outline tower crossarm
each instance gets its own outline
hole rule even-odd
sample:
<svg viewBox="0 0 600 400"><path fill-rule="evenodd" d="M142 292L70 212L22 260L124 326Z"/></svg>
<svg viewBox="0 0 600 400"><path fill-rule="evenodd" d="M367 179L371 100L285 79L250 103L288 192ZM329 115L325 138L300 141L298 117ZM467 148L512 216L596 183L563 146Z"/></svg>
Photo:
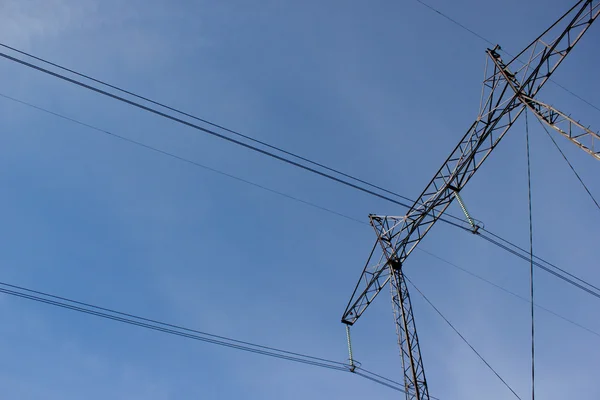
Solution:
<svg viewBox="0 0 600 400"><path fill-rule="evenodd" d="M450 155L403 218L371 217L371 222L376 230L382 252L378 262L371 266L368 262L342 317L342 322L350 325L354 324L389 280L389 264L390 260L402 267L403 263L455 198L454 194L463 188L498 144L525 108L519 97L523 94L533 98L597 17L600 10L600 0L580 1L523 51L517 57L531 49L530 61L514 74L508 68L517 58L505 65L496 48L486 50L493 63L487 62L479 114ZM566 27L560 25L561 21L569 21ZM550 40L549 34L556 35L554 40ZM538 49L539 44L543 44L543 49ZM555 32L560 26L561 32Z"/></svg>
<svg viewBox="0 0 600 400"><path fill-rule="evenodd" d="M600 160L600 134L583 125L566 114L549 105L528 97L524 97L523 101L534 114L544 123L561 134L583 150L594 157L595 159Z"/></svg>

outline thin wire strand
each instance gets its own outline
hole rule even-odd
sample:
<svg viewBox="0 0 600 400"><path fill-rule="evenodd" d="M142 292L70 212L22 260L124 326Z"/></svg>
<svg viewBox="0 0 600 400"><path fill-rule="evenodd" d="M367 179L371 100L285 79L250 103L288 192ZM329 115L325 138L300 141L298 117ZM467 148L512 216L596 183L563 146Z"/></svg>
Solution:
<svg viewBox="0 0 600 400"><path fill-rule="evenodd" d="M411 285L435 311L450 327L461 339L484 363L499 379L513 394L516 397L520 400L522 400L513 389L486 360L469 342L445 316L409 278L405 274L405 278Z"/></svg>
<svg viewBox="0 0 600 400"><path fill-rule="evenodd" d="M534 307L534 276L533 251L533 231L532 208L531 170L531 165L530 144L528 118L529 110L525 109L526 138L527 170L528 203L529 223L530 264L530 273L529 277L530 283L530 301L531 323L531 394L532 400L535 400L535 330Z"/></svg>
<svg viewBox="0 0 600 400"><path fill-rule="evenodd" d="M351 179L416 204L414 200L379 186L319 163L259 140L201 118L132 92L106 82L78 72L0 42L0 46L26 56L84 78L167 109L226 131L283 153ZM222 135L205 129L201 127L196 128L225 139L288 163L354 188L411 209L407 204L397 202L352 184L283 158L253 147ZM119 97L60 75L7 55L0 52L3 57L79 85L116 99L120 100L135 106L134 102ZM491 42L447 15L421 0L415 0L418 2L490 44ZM160 112L141 105L135 105L143 109L162 115ZM449 217L462 222L462 219L451 214L445 213ZM191 126L193 125L181 120L181 123ZM178 120L168 115L164 116L173 120ZM441 221L448 223L446 219L440 217ZM586 101L590 105L600 110L592 104ZM461 226L463 230L468 231L465 227ZM578 96L580 100L585 100ZM575 95L572 91L568 92Z"/></svg>
<svg viewBox="0 0 600 400"><path fill-rule="evenodd" d="M538 118L538 121L556 148L570 168L577 178L587 193L600 211L600 205L580 176L566 156L543 122Z"/></svg>
<svg viewBox="0 0 600 400"><path fill-rule="evenodd" d="M361 377L374 382L392 389L398 391L402 393L407 393L402 389L396 386L392 385L388 383L383 380L378 379L363 373L357 371L353 372L353 373Z"/></svg>
<svg viewBox="0 0 600 400"><path fill-rule="evenodd" d="M414 0L417 2L436 13L440 16L448 20L462 29L468 32L492 46L496 45L495 44L481 35L451 17L430 5L425 2L421 0Z"/></svg>
<svg viewBox="0 0 600 400"><path fill-rule="evenodd" d="M220 129L245 139L277 151L343 176L406 200L412 201L406 197L377 185L372 184L366 181L325 165L279 147L270 144L226 127L175 108L165 104L140 95L109 83L60 65L29 53L4 44L0 42L0 46L65 71L118 91L159 106L179 114Z"/></svg>
<svg viewBox="0 0 600 400"><path fill-rule="evenodd" d="M108 131L103 130L76 120L33 105L19 100L6 95L0 94L0 96L4 97L8 99L37 109L51 114L56 116L87 127L110 135L118 138L132 143L175 158L183 161L188 162L200 167L205 168L210 170L250 184L272 192L294 200L299 201L308 205L313 206L342 217L350 219L354 221L363 224L367 224L364 222L359 220L337 212L316 205L287 195L280 192L274 191L268 188L263 187L228 174L226 174L208 167L202 165L183 158L146 145L121 136ZM551 311L540 306L537 306L557 316L594 334L598 335L598 333L591 330L583 326L565 318ZM520 298L521 297L495 284L480 277L461 268L464 271L478 278L499 288L508 293ZM362 374L358 374L358 375L381 384L391 387L390 385L381 382L372 378L365 376ZM423 249L419 249L444 261L451 265L455 265ZM15 295L21 297L28 298L30 297L25 296L15 293L10 293L9 291L3 290L2 292L9 294ZM283 350L273 349L284 353L297 354L297 353L288 352ZM345 364L329 360L325 360L329 362L333 362L338 364L345 365ZM48 303L47 301L39 300L48 304L57 305L59 304ZM270 349L270 348L264 346L256 345L254 346ZM200 333L211 336L216 336L202 332ZM397 382L384 378L385 379L394 383L398 384ZM304 357L319 359L315 357L309 356ZM105 316L99 315L100 316L111 319L115 319ZM179 329L187 330L188 329L179 327ZM115 320L122 322L126 322L118 319ZM392 387L393 389L403 391L399 389ZM95 307L97 306L89 305L88 306ZM51 296L53 295L46 294L45 295ZM120 313L113 310L110 311ZM75 310L79 311L86 312L81 310ZM28 290L23 288L19 289ZM37 299L29 298L33 300ZM70 307L66 308L74 309ZM367 371L361 368L363 371ZM375 375L381 377L381 376L374 374ZM4 284L10 286L12 285ZM74 302L76 301L70 300ZM346 370L345 368L342 370Z"/></svg>
<svg viewBox="0 0 600 400"><path fill-rule="evenodd" d="M182 112L161 104L125 91L125 92L153 103L185 115L195 119L235 134L265 146L279 151L328 170L370 186L394 195L409 200L410 199L367 182L323 165L312 161L294 154L252 138L241 134L210 122ZM531 182L529 137L527 118L527 114L526 112L527 136L527 159L528 167L529 211L530 244L530 285L531 293L532 343L532 399L535 399L534 384L535 371L534 366L534 305L533 298L534 294L533 279L533 253L532 230L531 196ZM431 9L466 30L492 45L494 44L470 29L421 1L417 0L420 3ZM564 154L560 149L554 140L549 134L545 127L543 126L546 131L575 174L600 210L600 206L572 166ZM472 349L478 356L479 354L475 350L441 313L433 305L418 288L414 287L425 299L444 319L455 331ZM359 375L376 382L387 386L393 389L400 390L383 382L359 373L356 373ZM600 110L600 109L591 104L563 86L556 84L579 99L584 101L596 109ZM306 167L289 161L277 156L271 155L271 156L305 169ZM344 215L328 209L324 209L325 211L332 212L346 218L346 216ZM269 154L256 148L250 147L249 148L267 155ZM323 176L327 176L308 168L309 171L318 173ZM520 397L507 385L516 397ZM503 383L507 383L497 374L496 374ZM491 369L491 366L480 356L480 357ZM151 112L151 110L143 106L141 107ZM125 99L121 100L132 104ZM360 190L365 190L358 187L354 187ZM155 152L160 150L152 148ZM135 144L143 145L140 142ZM294 200L301 201L301 200L294 198ZM204 166L198 165L204 168L208 168ZM93 90L92 86L88 88ZM109 92L105 94L110 96ZM169 117L166 114L162 116ZM275 192L281 195L283 193ZM282 352L289 353L286 350ZM316 358L314 357L306 356L310 358ZM117 88L113 86L115 89L122 90ZM362 221L355 220L355 221L362 222ZM199 127L197 128L205 130ZM243 143L237 143L243 145ZM413 285L412 282L408 281Z"/></svg>
<svg viewBox="0 0 600 400"><path fill-rule="evenodd" d="M266 356L323 368L347 372L351 372L347 364L327 359L256 344L179 326L110 309L23 287L0 281L0 292L5 294L99 317L152 330L173 335ZM356 375L392 389L403 392L402 385L395 381L360 367L361 373L355 373ZM6 287L10 288L18 290L5 289Z"/></svg>
<svg viewBox="0 0 600 400"><path fill-rule="evenodd" d="M251 149L290 164L350 187L382 199L401 206L411 209L409 205L395 200L388 197L330 175L271 153L204 128L180 119L120 97L53 72L2 53L0 53L0 56L64 80L89 89L148 111L197 129ZM467 232L471 232L471 230L463 225L451 221L441 216L439 220L443 222L459 228ZM500 237L481 227L481 230L484 230L511 246L524 251L523 249L507 240ZM560 271L599 291L600 289L563 270ZM445 214L449 217L464 223L465 221L457 217L450 214ZM485 238L490 242L497 243L489 238ZM554 267L560 270L557 266L552 266ZM540 258L534 255L534 258Z"/></svg>
<svg viewBox="0 0 600 400"><path fill-rule="evenodd" d="M543 270L582 290L595 297L600 299L600 293L589 288L571 279L570 278L555 271L536 261L534 261L534 265ZM528 262L530 261L530 257L527 252L524 254L520 253L509 247L483 234L481 234L478 236L484 239L506 251Z"/></svg>
<svg viewBox="0 0 600 400"><path fill-rule="evenodd" d="M277 155L210 130L172 116L151 108L121 97L64 76L0 52L0 56L37 70L91 90L134 106L201 131L202 131L247 148L308 171L371 195L398 205L411 209L409 205L398 201L386 196L323 172ZM438 218L443 222L459 228L467 232L471 232L470 229L458 223L453 222L443 217ZM597 287L555 266L553 266L562 272L583 283L588 286L600 291ZM482 227L481 229L493 235L511 246L519 249L524 252L525 250L505 239L501 238ZM502 248L506 248L490 238L484 238ZM462 219L446 213L447 216L464 223ZM583 289L591 293L590 289ZM481 233L479 236L484 237ZM534 258L538 258L534 254Z"/></svg>
<svg viewBox="0 0 600 400"><path fill-rule="evenodd" d="M177 155L115 133L89 124L81 121L49 110L4 94L0 92L0 97L33 108L37 110L57 117L115 138L160 154L192 165L258 188L269 192L329 213L357 222L366 224L367 223L356 218L304 200L276 190L272 189L260 184L239 177L186 158Z"/></svg>
<svg viewBox="0 0 600 400"><path fill-rule="evenodd" d="M356 371L353 373L364 378L402 393L406 393L405 389L400 388L403 386L396 386L386 382L386 381L390 381L395 383L396 385L400 385L400 383L382 377L378 375L373 373L368 373L373 376L370 376L361 372ZM430 396L429 398L435 400L441 400L434 396ZM361 368L356 368L364 372L369 372ZM374 377L379 377L384 379L378 379Z"/></svg>
<svg viewBox="0 0 600 400"><path fill-rule="evenodd" d="M98 306L91 304L35 290L24 287L11 284L4 282L0 282L0 286L8 287L42 296L48 297L53 299L67 302L113 314L120 315L124 317L134 318L138 320L167 327L185 331L222 340L233 342L243 345L252 346L271 351L284 353L295 356L304 357L320 361L338 364L341 365L347 365L344 363L298 353L288 351L234 339L205 332L155 320L111 309Z"/></svg>
<svg viewBox="0 0 600 400"><path fill-rule="evenodd" d="M67 116L63 115L4 94L0 93L0 97L10 100L35 109L86 127L109 135L114 137L145 148L217 173L261 188L291 199L305 203L304 201L293 197L241 178L223 172L190 160L125 137L117 134ZM257 151L275 158L279 160L301 168L326 178L366 193L400 206L410 209L412 206L356 185L333 176L276 155L270 153L203 128L178 119L165 114L166 118L173 119L184 124L200 130L209 132L225 139ZM438 220L470 232L470 229L441 216ZM462 219L451 214L444 214L448 217L463 223L466 222ZM331 210L326 209L325 211L332 212L349 219L357 219L336 212ZM415 201L407 197L403 196L397 195L414 203ZM80 84L95 91L100 90L94 88L88 87L84 84ZM52 71L47 71L50 75L55 75ZM33 65L28 65L35 69L39 68ZM113 95L106 93L107 96L113 97ZM22 60L14 59L17 63ZM128 104L129 100L123 99ZM76 80L74 84L79 84ZM6 56L1 53L0 56ZM64 78L70 81L70 78ZM318 205L317 208L323 208ZM162 116L163 114L157 111Z"/></svg>
<svg viewBox="0 0 600 400"><path fill-rule="evenodd" d="M31 58L46 64L89 80L120 92L148 102L179 114L220 129L245 139L311 164L368 186L372 188L405 200L414 203L415 201L406 196L402 195L398 193L343 172L284 149L254 138L205 119L196 116L165 104L137 94L102 80L97 79L69 68L63 66L5 44L0 43L0 46ZM461 221L462 219L453 215L448 213L448 217ZM411 207L405 204L399 204L409 208ZM17 59L9 58L13 61L17 61ZM75 83L71 80L68 81ZM90 87L84 86L89 89Z"/></svg>
<svg viewBox="0 0 600 400"><path fill-rule="evenodd" d="M262 149L255 146L224 135L217 132L168 114L153 108L111 93L57 73L11 56L4 53L0 52L0 56L7 59L28 67L71 83L146 111L216 137L235 144L285 163L294 166L349 187L374 196L400 206L410 209L414 206L404 203L382 194L321 171ZM459 227L459 225L443 218L438 218L442 221ZM460 221L464 221L462 219L448 214L448 216Z"/></svg>
<svg viewBox="0 0 600 400"><path fill-rule="evenodd" d="M455 269L473 277L506 293L527 303L529 303L529 299L520 295L477 274L429 251L422 248L417 249L430 256L439 260ZM600 338L600 332L595 331L566 317L536 303L535 304L536 307L560 319L586 331Z"/></svg>
<svg viewBox="0 0 600 400"><path fill-rule="evenodd" d="M418 3L422 5L444 18L451 22L457 26L490 45L493 46L496 44L491 41L443 12L427 3L421 0L414 0ZM550 81L555 85L584 103L598 111L600 111L600 108L576 93L551 78ZM501 49L501 51L512 57L515 57L505 50ZM522 61L516 60L522 63Z"/></svg>
<svg viewBox="0 0 600 400"><path fill-rule="evenodd" d="M579 100L583 102L589 106L597 110L598 111L600 111L600 107L597 106L592 103L574 92L561 84L552 79L550 79L551 82L557 86L573 96Z"/></svg>
<svg viewBox="0 0 600 400"><path fill-rule="evenodd" d="M403 387L404 385L397 381L392 380L383 376L377 374L366 370L364 368L357 366L359 367L356 367L357 370L361 370L366 373L374 377L376 377L391 384L396 385ZM438 397L432 396L430 394L430 399L436 400L440 400ZM404 393L407 393L403 390L398 390Z"/></svg>
<svg viewBox="0 0 600 400"><path fill-rule="evenodd" d="M349 220L364 225L369 225L368 223L353 217L319 205L255 183L193 161L128 138L117 134L57 113L0 93L0 97L4 98L69 121L99 132L104 133L113 137L150 150L175 159L207 170L258 188L294 201ZM417 247L417 250L421 251L450 265L474 277L524 301L530 301L515 293L480 276L445 259L421 247ZM600 333L590 329L551 310L542 306L536 304L537 307L571 324L600 337Z"/></svg>
<svg viewBox="0 0 600 400"><path fill-rule="evenodd" d="M356 375L366 379L387 387L402 393L406 393L403 387L405 386L398 382L369 371L363 368L356 367L354 371L348 371ZM440 399L431 395L431 399L440 400ZM358 369L364 373L357 372ZM372 378L377 376L379 379Z"/></svg>
<svg viewBox="0 0 600 400"><path fill-rule="evenodd" d="M574 275L550 262L539 257L534 254L533 258L539 261L539 262L534 262L535 265L545 270L549 271L550 270L541 266L540 262L545 264L583 284L587 286L597 293L600 293L600 288ZM499 240L516 249L528 256L532 255L528 251L521 247L515 244L484 228L479 229L482 230ZM479 236L504 249L507 246L504 246L484 235L480 234ZM529 258L523 258L527 260Z"/></svg>
<svg viewBox="0 0 600 400"><path fill-rule="evenodd" d="M0 292L6 294L31 300L96 316L157 331L200 341L263 355L311 365L319 366L324 368L335 369L344 371L347 369L343 366L296 357L286 355L236 344L201 336L138 321L129 318L119 317L106 313L72 305L66 303L16 291L0 288Z"/></svg>
<svg viewBox="0 0 600 400"><path fill-rule="evenodd" d="M4 98L35 109L108 135L113 137L164 155L230 178L289 199L309 206L353 221L364 225L368 225L368 223L351 216L338 212L316 204L287 194L239 177L207 166L191 160L145 144L78 120L46 109L1 93L0 96ZM600 293L600 289L551 263L535 255L533 257L542 262L580 282L596 290ZM575 283L571 280L556 273L536 262L535 265L572 284L599 298L600 294ZM482 238L518 257L528 260L517 252L502 244L482 234L477 234ZM505 243L527 254L526 250L482 227L480 229L484 231ZM471 230L465 227L440 217L440 220L455 227L459 228L467 232L471 232Z"/></svg>
<svg viewBox="0 0 600 400"><path fill-rule="evenodd" d="M311 164L368 186L375 189L418 205L415 201L408 197L380 186L333 168L273 145L267 143L210 121L198 117L165 104L137 94L117 86L55 63L5 44L0 43L0 46L75 75L81 77L126 94L164 108L195 120L223 130L245 139ZM118 99L114 95L108 94L89 86L66 77L61 76L52 72L4 54L0 52L0 55L6 58L70 82L109 96ZM294 165L327 178L363 191L364 190L353 185L321 173L314 170L283 159L277 156L273 157L277 159ZM214 134L223 139L228 140L240 145L236 140L230 140L225 136L201 128L205 133ZM463 222L462 218L456 216L449 213L445 213L446 216L455 220ZM258 151L266 155L271 155L259 149L253 148L241 143L241 145L252 150ZM384 197L378 196L377 194L367 191L368 194L373 194L387 201L394 201ZM410 209L412 207L403 203L396 202L394 203ZM135 105L129 101L125 99L126 104ZM143 106L141 106L144 110L153 112ZM441 218L442 222L447 222L445 219Z"/></svg>

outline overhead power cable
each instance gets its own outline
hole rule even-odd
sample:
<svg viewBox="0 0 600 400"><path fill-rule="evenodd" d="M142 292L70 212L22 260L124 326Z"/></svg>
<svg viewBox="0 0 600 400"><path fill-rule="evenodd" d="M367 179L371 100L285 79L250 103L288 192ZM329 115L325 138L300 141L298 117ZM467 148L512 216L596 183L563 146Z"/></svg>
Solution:
<svg viewBox="0 0 600 400"><path fill-rule="evenodd" d="M522 400L512 388L477 350L472 346L469 342L458 330L444 315L412 281L405 275L405 278L411 285L423 298L434 310L450 327L461 339L483 362L496 376L513 394L516 397L520 400Z"/></svg>
<svg viewBox="0 0 600 400"><path fill-rule="evenodd" d="M464 30L481 40L492 46L496 44L480 34L466 26L457 20L451 17L447 14L443 12L431 5L421 0L414 0L418 3L439 15ZM600 108L576 93L551 78L550 81L555 85L584 103L598 111L600 111ZM501 49L504 53L511 57L515 57L505 50ZM524 64L522 61L518 60L520 62Z"/></svg>
<svg viewBox="0 0 600 400"><path fill-rule="evenodd" d="M600 210L600 205L583 180L569 160L549 131L543 122L538 118L538 120L544 130L565 161L568 165L579 181L598 209Z"/></svg>
<svg viewBox="0 0 600 400"><path fill-rule="evenodd" d="M107 82L73 70L16 48L0 43L0 46L62 70L118 91L136 98L161 107L178 114L209 125L268 148L329 171L386 193L408 201L413 201L407 197L364 180L325 165L279 147L270 144L239 132L188 113L165 104L137 94Z"/></svg>
<svg viewBox="0 0 600 400"><path fill-rule="evenodd" d="M558 276L557 274L562 275L569 280L568 282L593 295L600 298L600 289L599 287L588 282L546 260L534 254L533 257L535 259L534 264L544 270ZM480 233L478 236L503 249L527 261L530 254L528 251L517 245L484 228L479 231L483 231L499 240L499 241Z"/></svg>
<svg viewBox="0 0 600 400"><path fill-rule="evenodd" d="M158 110L87 84L20 59L16 58L4 53L0 52L0 56L9 60L76 85L122 102L143 110L184 125L267 156L277 160L305 170L325 178L349 187L374 196L400 206L411 209L412 205L396 200L388 196L363 187L325 172L320 171L316 169L260 148L225 135ZM409 198L396 193L351 176L328 167L323 167L329 170L338 173L343 176L347 176L358 182L365 182L368 186L379 189L394 196L414 202ZM468 231L465 227L446 218L442 217L440 220L446 223L459 227ZM449 214L445 214L450 218L463 222L461 218ZM309 160L308 161L315 165L323 165ZM306 159L299 156L294 156L300 159Z"/></svg>
<svg viewBox="0 0 600 400"><path fill-rule="evenodd" d="M360 367L356 366L354 373L364 378L388 387L399 392L405 393L407 392L403 389L404 385L399 382L391 380L380 375L367 371ZM438 397L432 396L430 394L430 399L435 400L440 400Z"/></svg>
<svg viewBox="0 0 600 400"><path fill-rule="evenodd" d="M533 230L532 207L531 171L530 141L529 136L528 116L529 112L526 108L525 113L526 135L527 170L528 203L529 224L530 266L529 276L530 286L530 303L531 325L531 396L532 400L535 400L535 339L534 298L534 275L533 252Z"/></svg>
<svg viewBox="0 0 600 400"><path fill-rule="evenodd" d="M485 42L492 46L495 46L495 43L492 42L476 32L461 23L455 19L437 9L436 8L421 0L414 0L424 6L430 10L436 13L440 16L448 20L462 29L470 33Z"/></svg>
<svg viewBox="0 0 600 400"><path fill-rule="evenodd" d="M410 205L396 200L389 197L323 172L277 155L256 147L180 119L151 108L91 86L32 64L0 52L0 56L64 80L89 89L132 105L199 130L224 139L241 145L295 166L350 187L379 198L404 207L410 209ZM465 226L463 219L449 214L445 215L461 223L456 223L444 217L438 218L443 222L459 228L467 232L473 232ZM520 247L486 230L486 232L491 234L511 246L523 251ZM58 65L18 50L14 50L20 53L42 61L50 65ZM396 196L414 202L413 200L390 191L383 189L387 192L392 193ZM586 282L585 285L593 287L600 296L600 289ZM73 71L64 67L57 66L66 71ZM567 273L569 275L577 280L582 281L575 277L571 274ZM485 238L485 239L493 243L497 243L495 241ZM87 75L72 72L84 77ZM4 47L14 49L5 45ZM121 89L125 93L130 93ZM373 187L378 186L368 184ZM533 258L538 258L535 254ZM483 227L479 230L485 230ZM566 271L560 270L565 273ZM328 169L334 171L334 169Z"/></svg>
<svg viewBox="0 0 600 400"><path fill-rule="evenodd" d="M72 122L77 123L92 129L97 130L123 140L129 141L134 144L139 145L169 156L173 157L182 161L189 162L197 166L208 169L214 172L221 173L222 172L193 162L184 158L163 151L159 149L153 148L142 143L134 141L111 132L100 129L90 125L36 106L2 94L0 96L1 96L13 101L35 108L41 111L46 112L58 117L66 119ZM230 177L258 187L306 204L354 221L363 224L367 224L365 222L317 205L270 189L236 177L228 174L224 174ZM360 376L391 388L395 390L404 391L395 386L394 388L393 384L400 385L400 383L393 381L363 369L359 367L364 374L360 372L356 372ZM422 251L447 263L477 278L502 290L512 295L525 300L525 299L508 290L465 269L457 266L456 265L426 250L418 248ZM599 336L600 334L589 329L552 311L537 305L535 305L568 322ZM25 297L14 293L10 293L0 290L0 292L15 295L21 297ZM372 376L381 378L386 381L389 383L384 382L380 379L377 379ZM343 363L334 362L343 365L347 365ZM287 353L296 354L291 352L283 351ZM329 360L321 359L325 361L331 361ZM272 348L264 347L268 349Z"/></svg>
<svg viewBox="0 0 600 400"><path fill-rule="evenodd" d="M37 70L99 93L153 113L216 136L256 151L287 163L293 165L329 179L379 198L410 209L409 205L386 196L331 175L264 150L213 131L169 115L154 109L94 87L35 65L0 52L0 56ZM444 222L464 230L471 233L471 230L460 224L443 217L438 218ZM592 287L594 290L587 289L582 286L580 287L599 298L600 296L600 290L596 287L586 282L585 286ZM481 234L477 235L507 250L506 246L503 246L492 239ZM524 251L524 250L510 242L488 231L485 231L514 247ZM461 218L446 214L456 220L464 222ZM567 273L569 275L577 280L584 282L580 279L575 277L571 274ZM574 281L562 277L561 278L570 283ZM550 272L551 271L543 266L542 268ZM510 253L516 254L513 249ZM566 273L564 269L559 271ZM561 275L553 273L557 276Z"/></svg>
<svg viewBox="0 0 600 400"><path fill-rule="evenodd" d="M473 277L510 295L526 303L529 303L529 299L520 295L477 274L461 266L420 247L417 249L428 255L439 260L455 269ZM600 338L600 332L595 331L581 324L570 319L547 308L535 303L536 307L564 321L588 332Z"/></svg>
<svg viewBox="0 0 600 400"><path fill-rule="evenodd" d="M354 217L343 214L330 209L301 199L254 182L225 172L208 166L192 160L144 143L98 127L89 124L81 121L52 111L25 101L17 99L0 92L0 97L26 106L76 124L112 137L160 154L212 172L255 187L277 195L309 206L360 223L367 223Z"/></svg>
<svg viewBox="0 0 600 400"><path fill-rule="evenodd" d="M20 64L60 79L130 105L143 110L203 132L267 156L280 161L307 171L336 182L395 204L410 209L412 206L394 199L388 196L363 187L325 172L320 171L316 169L276 154L209 129L139 103L114 94L60 74L0 52L0 56ZM445 218L439 218L446 223L460 227L460 224L455 223ZM405 199L405 197L383 189L385 191L391 193L395 196ZM448 214L448 216L462 222L462 219ZM359 181L356 177L351 179ZM375 185L368 184L369 186L376 187Z"/></svg>
<svg viewBox="0 0 600 400"><path fill-rule="evenodd" d="M254 352L255 348L260 352L264 351L270 354L263 354L278 357L278 354L283 354L287 356L310 360L310 362L317 362L326 364L336 368L346 369L345 363L288 351L234 339L180 326L119 311L91 304L12 284L5 282L0 282L0 289L3 293L42 302L53 305L95 315L101 317L152 329L157 326L202 336L197 338L199 340L247 351ZM303 362L299 360L292 360L294 361ZM146 324L154 324L151 326Z"/></svg>
<svg viewBox="0 0 600 400"><path fill-rule="evenodd" d="M583 281L585 284L578 283L579 278L573 279L554 270L539 262L535 261L532 263L539 268L574 286L575 287L582 290L595 297L600 299L600 291L594 290L595 286ZM506 245L484 234L479 234L478 236L484 239L506 251L528 262L530 261L529 252L521 253Z"/></svg>
<svg viewBox="0 0 600 400"><path fill-rule="evenodd" d="M4 98L71 122L102 133L106 134L110 136L175 159L207 170L266 191L291 200L349 220L367 226L370 224L359 219L322 206L287 194L256 183L224 172L160 149L145 144L83 122L15 98L4 94L0 92L0 97ZM416 249L425 253L457 269L524 301L528 302L529 300L468 270L437 255L427 250L421 246ZM537 307L571 324L600 337L600 333L586 327L549 309L536 304ZM551 264L553 268L566 272ZM545 260L535 257L541 261L548 264ZM500 239L500 237L493 235Z"/></svg>
<svg viewBox="0 0 600 400"><path fill-rule="evenodd" d="M366 379L390 388L401 392L406 394L406 392L398 387L398 386L390 384L383 380L377 379L377 378L361 372L361 370L357 371L355 369L354 373Z"/></svg>
<svg viewBox="0 0 600 400"><path fill-rule="evenodd" d="M289 351L230 338L180 326L103 307L11 284L4 282L0 282L0 293L22 298L99 317L160 332L252 353L322 368L347 372L351 372L348 364L332 360ZM402 386L397 382L360 367L360 373L354 373L357 375L400 392L404 392Z"/></svg>
<svg viewBox="0 0 600 400"><path fill-rule="evenodd" d="M390 198L332 176L283 158L273 154L273 157L335 181L393 203L410 209L410 205L396 201ZM162 104L138 95L96 79L43 59L10 46L0 43L0 45L6 48L69 72L86 78L118 90L124 93L131 93L132 96L149 101L167 108L170 108ZM7 55L1 52L0 55L6 58L46 73L60 78L114 98L121 99L120 97L114 95L61 75ZM252 148L253 146L248 145L198 126L197 129L213 134L246 147ZM467 232L471 232L471 230L460 224L452 222L442 216L439 220L446 223L462 229ZM526 251L518 246L496 235L489 231L486 231L490 234L511 246L517 248L522 251ZM182 121L180 123L194 127L194 125L157 111L149 111L163 115L169 119ZM386 189L381 188L381 190L401 198L406 199L414 203L414 201L406 197L390 191ZM447 216L459 221L464 222L461 218L446 213ZM434 10L454 22L458 23L437 10ZM141 105L136 105L138 108L153 110ZM270 154L261 149L255 150L268 155ZM585 284L591 286L596 290L600 291L597 287L585 282ZM125 103L135 104L129 100L122 99ZM366 184L374 188L378 188L378 186L367 183ZM578 278L568 273L567 274L577 280L582 281ZM321 165L317 163L309 160L307 160L314 165ZM189 114L176 110L184 116ZM489 238L484 238L493 243L497 243ZM192 116L201 122L205 120ZM324 167L331 171L337 171L328 167ZM561 269L549 263L545 262L555 268ZM360 182L360 179L352 177L356 181ZM208 122L206 122L215 126L221 126ZM345 174L340 172L344 176L351 176ZM271 148L275 149L277 148L271 145ZM226 130L230 132L236 132L231 130ZM428 5L429 9L433 7ZM540 258L534 255L534 258ZM296 156L300 159L304 158ZM561 270L563 273L567 271Z"/></svg>
<svg viewBox="0 0 600 400"><path fill-rule="evenodd" d="M49 110L15 98L4 94L0 93L0 97L4 98L80 125L85 127L158 153L210 171L289 199L332 214L366 225L369 224L356 218L296 197L287 194L219 170L212 168L197 162L128 138L110 131L103 129L75 119ZM533 264L572 284L576 281L584 285L580 287L577 283L576 287L583 289L587 292L600 298L600 289L551 263L535 255L534 258L539 261ZM524 249L482 227L479 231L484 231L506 244L499 243L493 239L479 233L479 236L512 254L517 256L527 261L528 252ZM471 232L471 230L465 227L450 221L444 221L467 232ZM566 275L572 279L564 279L561 274ZM559 271L559 274L552 270Z"/></svg>

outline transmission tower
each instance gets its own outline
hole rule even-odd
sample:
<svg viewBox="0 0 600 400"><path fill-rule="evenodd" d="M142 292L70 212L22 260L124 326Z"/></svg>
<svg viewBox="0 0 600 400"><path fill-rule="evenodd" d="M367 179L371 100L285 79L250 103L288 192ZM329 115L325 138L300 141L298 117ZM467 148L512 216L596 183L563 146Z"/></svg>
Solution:
<svg viewBox="0 0 600 400"><path fill-rule="evenodd" d="M600 149L597 145L600 136L564 113L536 99L538 92L600 14L600 0L581 0L576 4L522 51L508 62L504 62L499 52L499 46L486 50L486 72L478 116L447 159L405 216L400 217L369 215L370 222L377 236L375 244L342 318L342 322L349 327L356 322L383 288L390 282L393 309L403 368L406 399L430 400L411 303L403 268L407 258L452 202L456 198L465 214L473 232L477 234L478 226L468 213L459 193L483 163L526 108L530 109L538 118L594 157L600 160ZM520 57L527 61L522 64Z"/></svg>

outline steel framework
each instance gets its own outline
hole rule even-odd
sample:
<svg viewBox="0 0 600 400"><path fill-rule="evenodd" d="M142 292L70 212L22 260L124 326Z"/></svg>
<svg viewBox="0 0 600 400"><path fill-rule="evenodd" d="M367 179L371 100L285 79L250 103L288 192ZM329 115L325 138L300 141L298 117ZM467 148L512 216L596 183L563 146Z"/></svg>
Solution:
<svg viewBox="0 0 600 400"><path fill-rule="evenodd" d="M403 368L406 398L410 400L430 400L409 293L404 278L403 266L407 258L456 197L465 211L459 193L495 148L526 107L533 111L536 116L593 156L600 159L595 142L600 138L597 134L555 109L534 98L556 69L600 14L600 0L580 0L576 4L508 63L504 63L499 53L500 46L487 50L486 71L478 116L466 133L404 217L370 215L370 221L377 235L374 247L342 317L342 322L350 327L356 322L387 283L391 281L392 302ZM512 73L511 69L525 53L529 53L529 59ZM473 233L477 231L468 213L467 218L473 226Z"/></svg>
<svg viewBox="0 0 600 400"><path fill-rule="evenodd" d="M589 127L584 126L567 115L551 106L529 97L523 96L524 102L533 113L543 122L558 132L586 152L598 160L600 160L600 133L592 131Z"/></svg>

